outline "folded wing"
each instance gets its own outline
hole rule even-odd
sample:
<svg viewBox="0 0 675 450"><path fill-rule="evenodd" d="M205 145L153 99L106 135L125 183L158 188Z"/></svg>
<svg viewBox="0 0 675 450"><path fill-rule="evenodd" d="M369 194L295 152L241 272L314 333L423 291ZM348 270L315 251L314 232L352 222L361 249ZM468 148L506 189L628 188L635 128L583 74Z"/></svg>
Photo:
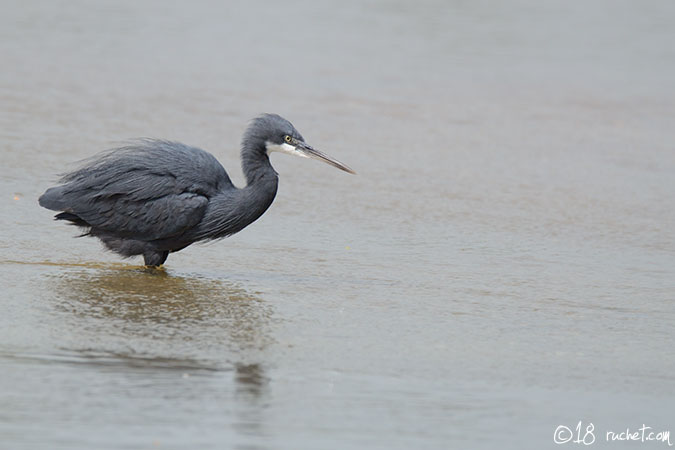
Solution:
<svg viewBox="0 0 675 450"><path fill-rule="evenodd" d="M81 168L63 176L61 180L63 184L49 189L40 197L39 202L43 207L62 212L57 218L71 221L75 224L106 232L123 238L127 237L145 241L168 239L182 234L196 226L201 220L212 196L224 189L233 188L231 181L222 167L212 155L199 149L168 141L142 140L135 144L110 151L88 160Z"/></svg>

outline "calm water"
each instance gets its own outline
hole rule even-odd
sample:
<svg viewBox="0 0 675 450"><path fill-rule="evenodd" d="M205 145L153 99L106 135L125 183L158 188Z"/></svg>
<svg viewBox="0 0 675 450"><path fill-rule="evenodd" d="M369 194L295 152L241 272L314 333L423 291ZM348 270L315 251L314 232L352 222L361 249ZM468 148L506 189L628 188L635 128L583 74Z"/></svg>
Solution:
<svg viewBox="0 0 675 450"><path fill-rule="evenodd" d="M0 23L0 230L0 449L152 449L215 448L268 449L555 448L552 437L558 425L595 424L596 447L662 448L664 443L605 443L605 431L647 427L675 432L675 89L675 3L666 0L640 3L539 1L523 2L227 2L5 2ZM36 199L73 162L132 137L147 136L179 140L212 151L241 186L237 146L248 119L266 110L289 117L309 142L357 169L357 177L316 162L275 155L272 161L281 178L277 201L259 221L226 241L191 247L170 257L165 272L150 273L103 250L97 240L73 238L77 230L52 221L52 212L39 208Z"/></svg>

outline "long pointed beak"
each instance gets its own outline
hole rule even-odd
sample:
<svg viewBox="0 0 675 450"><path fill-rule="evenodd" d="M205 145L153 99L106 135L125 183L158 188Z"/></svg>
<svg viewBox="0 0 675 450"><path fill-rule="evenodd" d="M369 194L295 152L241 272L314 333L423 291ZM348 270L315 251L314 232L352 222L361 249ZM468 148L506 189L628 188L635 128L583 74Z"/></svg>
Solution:
<svg viewBox="0 0 675 450"><path fill-rule="evenodd" d="M352 174L356 174L356 172L344 164L330 156L318 150L317 150L303 142L298 142L296 145L296 150L303 154L304 156L324 162L335 167L344 171Z"/></svg>

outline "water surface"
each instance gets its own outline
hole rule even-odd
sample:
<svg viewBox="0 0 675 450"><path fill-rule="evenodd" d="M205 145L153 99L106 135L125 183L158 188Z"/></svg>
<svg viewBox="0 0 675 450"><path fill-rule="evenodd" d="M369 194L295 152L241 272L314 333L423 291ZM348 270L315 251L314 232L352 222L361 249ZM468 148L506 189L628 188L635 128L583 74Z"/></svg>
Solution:
<svg viewBox="0 0 675 450"><path fill-rule="evenodd" d="M0 447L9 449L170 448L552 448L555 427L594 422L598 446L605 447L604 431L646 426L675 432L675 358L672 351L675 290L675 59L672 3L560 2L397 2L285 3L37 2L5 5L0 23L0 153L0 265L3 274L0 301ZM104 251L94 239L74 238L77 230L51 220L52 212L39 208L36 199L71 163L129 138L147 136L179 140L212 151L241 186L237 146L248 119L265 110L290 118L310 143L352 166L360 175L354 177L317 162L273 155L281 183L275 204L257 223L225 241L191 247L170 257L164 271L151 271Z"/></svg>

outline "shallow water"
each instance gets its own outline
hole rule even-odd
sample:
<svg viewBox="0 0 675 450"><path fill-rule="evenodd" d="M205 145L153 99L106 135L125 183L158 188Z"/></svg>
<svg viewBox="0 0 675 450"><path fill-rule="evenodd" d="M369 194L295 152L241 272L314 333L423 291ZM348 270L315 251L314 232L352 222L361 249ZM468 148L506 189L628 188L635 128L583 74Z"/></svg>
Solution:
<svg viewBox="0 0 675 450"><path fill-rule="evenodd" d="M605 431L646 426L675 432L675 358L672 351L675 311L675 67L671 1L624 4L612 2L485 2L344 2L334 6L297 2L167 4L163 2L35 2L5 5L0 23L0 154L0 247L3 278L0 306L0 448L174 448L549 448L558 425L595 424L596 446L607 446ZM212 151L241 186L237 146L247 120L265 110L288 116L309 142L355 168L355 177L316 162L273 155L281 186L275 203L260 220L233 238L171 254L164 271L150 271L104 251L95 239L73 238L77 230L52 221L52 212L39 208L35 199L72 163L127 138L147 136L179 140Z"/></svg>

